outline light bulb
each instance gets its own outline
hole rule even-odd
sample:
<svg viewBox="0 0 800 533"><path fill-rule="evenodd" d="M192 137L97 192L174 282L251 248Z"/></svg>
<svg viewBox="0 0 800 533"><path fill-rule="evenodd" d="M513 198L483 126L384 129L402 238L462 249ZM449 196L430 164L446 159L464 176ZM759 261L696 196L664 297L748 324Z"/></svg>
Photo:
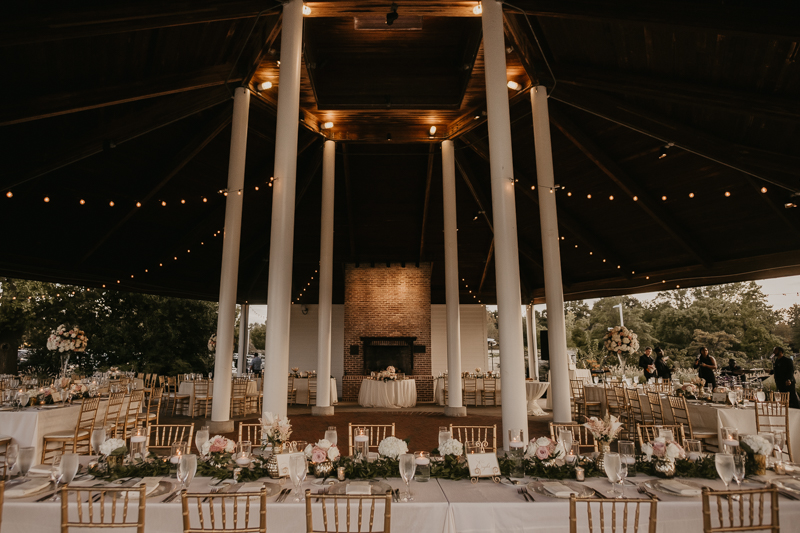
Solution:
<svg viewBox="0 0 800 533"><path fill-rule="evenodd" d="M508 80L507 85L508 88L516 91L520 90L522 86L518 83L514 81L509 81Z"/></svg>
<svg viewBox="0 0 800 533"><path fill-rule="evenodd" d="M12 198L13 197L13 193L10 191L9 190L6 194L6 195L8 198Z"/></svg>
<svg viewBox="0 0 800 533"><path fill-rule="evenodd" d="M431 126L429 130L429 134L431 137L434 136L437 130L436 126L434 125L435 126Z"/></svg>
<svg viewBox="0 0 800 533"><path fill-rule="evenodd" d="M477 15L481 15L482 13L482 7L481 3L478 3L473 9L473 14Z"/></svg>
<svg viewBox="0 0 800 533"><path fill-rule="evenodd" d="M256 86L257 91L264 91L269 89L272 88L272 82L268 81L266 81L261 83Z"/></svg>
<svg viewBox="0 0 800 533"><path fill-rule="evenodd" d="M308 6L304 4L302 10L303 15L307 16L311 14L311 8Z"/></svg>

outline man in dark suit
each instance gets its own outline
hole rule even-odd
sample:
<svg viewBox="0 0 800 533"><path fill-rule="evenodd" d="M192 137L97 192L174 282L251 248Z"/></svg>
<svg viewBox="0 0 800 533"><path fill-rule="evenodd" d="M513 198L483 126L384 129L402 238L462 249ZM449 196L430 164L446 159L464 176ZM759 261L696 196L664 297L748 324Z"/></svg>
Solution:
<svg viewBox="0 0 800 533"><path fill-rule="evenodd" d="M773 365L773 371L774 377L778 391L783 392L789 392L789 407L800 409L800 401L796 389L796 381L794 375L794 368L792 360L784 355L784 350L780 347L775 347L773 351L774 360Z"/></svg>
<svg viewBox="0 0 800 533"><path fill-rule="evenodd" d="M651 354L653 349L649 346L645 348L644 353L640 358L639 365L643 370L646 383L651 377L653 378L657 377L657 373L655 369L655 361Z"/></svg>

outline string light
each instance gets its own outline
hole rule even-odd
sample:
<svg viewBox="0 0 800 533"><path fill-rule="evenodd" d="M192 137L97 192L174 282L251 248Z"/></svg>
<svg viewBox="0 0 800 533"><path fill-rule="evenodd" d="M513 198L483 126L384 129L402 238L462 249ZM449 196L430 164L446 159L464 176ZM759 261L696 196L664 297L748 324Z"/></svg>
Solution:
<svg viewBox="0 0 800 533"><path fill-rule="evenodd" d="M185 199L181 199L181 204L185 204L186 203Z"/></svg>
<svg viewBox="0 0 800 533"><path fill-rule="evenodd" d="M84 199L80 199L80 202L79 200L80 205L84 205L85 204L85 200Z"/></svg>
<svg viewBox="0 0 800 533"><path fill-rule="evenodd" d="M116 204L112 201L110 201L109 204L110 207L112 207Z"/></svg>
<svg viewBox="0 0 800 533"><path fill-rule="evenodd" d="M162 200L161 203L161 205L165 207L167 204L165 203L167 202Z"/></svg>
<svg viewBox="0 0 800 533"><path fill-rule="evenodd" d="M765 187L763 187L760 189L761 193L765 193L767 192L767 188Z"/></svg>
<svg viewBox="0 0 800 533"><path fill-rule="evenodd" d="M142 204L140 203L142 202L137 202L136 205L137 209L139 206L140 208Z"/></svg>
<svg viewBox="0 0 800 533"><path fill-rule="evenodd" d="M633 196L633 201L638 201L638 196Z"/></svg>
<svg viewBox="0 0 800 533"><path fill-rule="evenodd" d="M13 193L10 191L9 190L6 194L6 195L8 198L12 198L13 197Z"/></svg>
<svg viewBox="0 0 800 533"><path fill-rule="evenodd" d="M731 195L732 194L728 191L727 191L723 194L725 194L725 197L730 197Z"/></svg>
<svg viewBox="0 0 800 533"><path fill-rule="evenodd" d="M695 194L692 192L693 193L689 193L689 198L694 198Z"/></svg>
<svg viewBox="0 0 800 533"><path fill-rule="evenodd" d="M610 195L609 198L610 201L613 201L614 200L614 196L612 195Z"/></svg>
<svg viewBox="0 0 800 533"><path fill-rule="evenodd" d="M49 197L45 197L44 200L45 203L49 203L50 202L50 198Z"/></svg>
<svg viewBox="0 0 800 533"><path fill-rule="evenodd" d="M587 199L591 199L592 197L592 195L591 194L587 194Z"/></svg>
<svg viewBox="0 0 800 533"><path fill-rule="evenodd" d="M665 195L661 197L662 201L666 201L667 200L667 196Z"/></svg>

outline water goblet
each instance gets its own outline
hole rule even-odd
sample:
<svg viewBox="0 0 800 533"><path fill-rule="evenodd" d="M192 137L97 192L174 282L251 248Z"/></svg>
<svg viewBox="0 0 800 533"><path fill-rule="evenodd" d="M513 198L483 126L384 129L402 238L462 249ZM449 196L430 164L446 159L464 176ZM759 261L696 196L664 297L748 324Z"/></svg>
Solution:
<svg viewBox="0 0 800 533"><path fill-rule="evenodd" d="M786 441L786 434L784 430L773 430L775 445L774 449L775 461L783 461L783 448Z"/></svg>
<svg viewBox="0 0 800 533"><path fill-rule="evenodd" d="M628 463L625 462L625 458L621 456L620 461L618 472L618 481L620 488L620 493L618 498L624 498L624 482L628 475Z"/></svg>
<svg viewBox="0 0 800 533"><path fill-rule="evenodd" d="M92 430L91 441L91 445L94 455L99 455L100 454L99 450L101 445L105 442L106 438L106 427L97 427Z"/></svg>
<svg viewBox="0 0 800 533"><path fill-rule="evenodd" d="M62 469L61 467L62 455L60 452L56 452L51 465L50 476L50 481L54 483L55 491L52 497L47 501L57 501L59 492L58 491L59 485L62 479Z"/></svg>
<svg viewBox="0 0 800 533"><path fill-rule="evenodd" d="M725 485L725 489L729 490L729 485L734 475L734 455L729 453L717 453L715 456L715 465L718 474Z"/></svg>
<svg viewBox="0 0 800 533"><path fill-rule="evenodd" d="M6 461L7 471L10 478L11 471L12 471L17 462L19 455L19 444L9 444L7 448L6 455Z"/></svg>
<svg viewBox="0 0 800 533"><path fill-rule="evenodd" d="M33 462L35 455L35 447L24 447L19 449L19 469L22 476L21 480L28 481L27 474L33 464Z"/></svg>
<svg viewBox="0 0 800 533"><path fill-rule="evenodd" d="M302 483L305 479L307 471L307 463L304 453L290 456L290 474L294 486L295 502L299 502L304 500L304 497L300 489Z"/></svg>
<svg viewBox="0 0 800 533"><path fill-rule="evenodd" d="M406 492L401 496L401 500L405 502L412 501L414 499L410 489L409 483L414 477L416 469L416 464L414 454L401 454L399 457L399 470L402 478L406 485Z"/></svg>
<svg viewBox="0 0 800 533"><path fill-rule="evenodd" d="M728 398L730 402L734 407L734 408L738 409L738 397L736 392L734 391L729 391L728 394Z"/></svg>
<svg viewBox="0 0 800 533"><path fill-rule="evenodd" d="M741 489L741 483L746 475L746 454L742 453L733 454L733 464L734 462L733 478L737 484L737 489ZM738 495L734 495L735 500L739 499Z"/></svg>
<svg viewBox="0 0 800 533"><path fill-rule="evenodd" d="M338 441L338 437L337 430L335 426L329 426L326 431L324 438L329 441L333 445L337 445Z"/></svg>
<svg viewBox="0 0 800 533"><path fill-rule="evenodd" d="M197 468L197 455L193 454L181 454L177 475L178 478L181 483L181 490L186 489L193 479Z"/></svg>
<svg viewBox="0 0 800 533"><path fill-rule="evenodd" d="M562 445L565 455L565 461L566 459L566 455L568 455L572 448L573 439L573 435L571 430L567 429L560 429L558 435L558 440Z"/></svg>
<svg viewBox="0 0 800 533"><path fill-rule="evenodd" d="M619 475L621 460L619 453L610 452L604 454L603 459L605 472L612 486L610 491L606 492L610 494L616 494L615 486L619 479Z"/></svg>
<svg viewBox="0 0 800 533"><path fill-rule="evenodd" d="M209 426L204 426L196 432L195 437L195 444L200 455L201 459L205 459L205 455L202 450L205 443L209 440L210 436Z"/></svg>
<svg viewBox="0 0 800 533"><path fill-rule="evenodd" d="M449 427L445 426L441 426L439 429L438 438L439 448L448 440L451 438L451 433Z"/></svg>

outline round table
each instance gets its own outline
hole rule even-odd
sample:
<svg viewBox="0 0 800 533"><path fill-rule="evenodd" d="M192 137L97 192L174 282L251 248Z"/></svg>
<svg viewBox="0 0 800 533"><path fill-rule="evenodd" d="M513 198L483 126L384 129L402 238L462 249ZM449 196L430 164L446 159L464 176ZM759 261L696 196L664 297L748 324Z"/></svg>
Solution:
<svg viewBox="0 0 800 533"><path fill-rule="evenodd" d="M391 408L412 407L416 405L416 387L415 380L411 379L388 381L384 381L369 379L364 379L361 383L358 402L360 406L369 407L378 407Z"/></svg>
<svg viewBox="0 0 800 533"><path fill-rule="evenodd" d="M543 396L550 384L549 382L542 382L526 380L526 388L527 410L529 415L541 416L545 415L544 410L538 405L537 400Z"/></svg>

